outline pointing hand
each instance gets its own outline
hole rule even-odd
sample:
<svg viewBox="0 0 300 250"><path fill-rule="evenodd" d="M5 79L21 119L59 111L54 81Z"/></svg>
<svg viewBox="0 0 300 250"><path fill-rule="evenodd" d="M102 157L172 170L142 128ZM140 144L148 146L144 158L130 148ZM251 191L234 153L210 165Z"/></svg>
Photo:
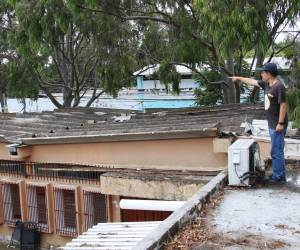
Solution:
<svg viewBox="0 0 300 250"><path fill-rule="evenodd" d="M227 77L230 79L234 82L238 80L238 77L234 76L230 77Z"/></svg>

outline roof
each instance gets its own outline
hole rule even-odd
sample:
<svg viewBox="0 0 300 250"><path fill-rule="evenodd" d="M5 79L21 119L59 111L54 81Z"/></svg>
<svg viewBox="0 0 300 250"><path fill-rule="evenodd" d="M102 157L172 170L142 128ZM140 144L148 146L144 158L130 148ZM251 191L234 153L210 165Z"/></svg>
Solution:
<svg viewBox="0 0 300 250"><path fill-rule="evenodd" d="M152 222L132 222L110 223L100 223L96 225L91 228L86 232L74 239L63 247L64 250L77 250L75 249L90 250L88 249L101 250L103 249L108 250L112 249L125 250L129 250L134 246L146 236L152 232L160 223L160 221L154 221Z"/></svg>
<svg viewBox="0 0 300 250"><path fill-rule="evenodd" d="M157 72L159 70L160 64L155 64L151 65L148 65L141 69L133 73L133 75L138 76L150 76ZM270 62L277 64L278 68L282 70L287 70L291 67L292 60L282 57L273 57ZM193 73L191 69L183 65L177 64L175 64L176 70L180 75L192 75L192 73ZM198 71L205 70L211 67L208 67L210 66L204 64L200 67L198 66L196 67ZM245 62L250 66L252 62L252 58L247 58L246 57ZM255 69L257 60L255 59L253 66L254 70ZM268 63L269 58L265 58L264 63Z"/></svg>
<svg viewBox="0 0 300 250"><path fill-rule="evenodd" d="M176 236L165 248L167 250L173 249L178 243L182 243L182 248L187 250L191 246L196 249L299 249L300 244L300 240L299 236L300 232L300 212L299 208L300 204L300 185L299 180L300 174L299 161L287 161L287 183L280 185L267 185L249 189L242 188L226 187L219 197L215 196L215 199L209 204L204 209L194 222L181 229Z"/></svg>
<svg viewBox="0 0 300 250"><path fill-rule="evenodd" d="M0 141L7 143L16 143L24 145L45 144L74 143L112 141L145 140L210 137L218 136L220 133L229 131L238 133L244 131L240 126L242 122L250 122L254 119L264 119L264 113L263 107L259 105L239 104L234 105L228 105L196 108L190 108L171 110L166 109L152 110L147 110L145 113L137 111L88 108L64 109L51 112L18 114L0 114L1 123L0 126Z"/></svg>
<svg viewBox="0 0 300 250"><path fill-rule="evenodd" d="M160 64L155 64L151 65L148 65L141 69L133 73L133 75L138 76L150 76L152 75L159 70ZM192 75L192 70L189 68L183 65L175 65L176 69L177 72L181 75Z"/></svg>

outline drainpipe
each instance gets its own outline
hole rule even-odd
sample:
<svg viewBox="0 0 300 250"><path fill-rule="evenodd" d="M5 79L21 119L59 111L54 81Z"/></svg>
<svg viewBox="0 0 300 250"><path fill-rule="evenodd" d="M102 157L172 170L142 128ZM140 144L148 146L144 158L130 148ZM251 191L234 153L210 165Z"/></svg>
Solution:
<svg viewBox="0 0 300 250"><path fill-rule="evenodd" d="M123 209L143 210L154 211L174 211L181 207L181 206L185 204L185 201L175 201L155 200L143 200L125 199L121 199L120 204L120 208Z"/></svg>

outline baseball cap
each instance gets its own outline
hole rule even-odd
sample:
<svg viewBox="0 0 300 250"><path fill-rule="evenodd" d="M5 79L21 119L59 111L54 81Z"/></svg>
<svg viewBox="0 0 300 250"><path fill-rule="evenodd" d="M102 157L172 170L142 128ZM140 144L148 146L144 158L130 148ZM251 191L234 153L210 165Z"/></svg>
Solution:
<svg viewBox="0 0 300 250"><path fill-rule="evenodd" d="M279 74L278 73L277 65L274 63L268 63L264 64L262 68L259 68L260 70L265 71L271 73L275 75Z"/></svg>

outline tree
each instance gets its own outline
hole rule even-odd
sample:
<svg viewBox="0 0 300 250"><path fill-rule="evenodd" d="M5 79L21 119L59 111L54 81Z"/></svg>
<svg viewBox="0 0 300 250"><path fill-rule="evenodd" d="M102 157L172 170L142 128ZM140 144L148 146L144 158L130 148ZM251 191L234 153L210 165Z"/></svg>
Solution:
<svg viewBox="0 0 300 250"><path fill-rule="evenodd" d="M217 103L224 103L224 101L222 93L222 89L218 86L207 83L204 81L203 83L203 79L198 75L198 77L196 76L195 78L199 85L199 88L195 89L196 104L201 105L213 105ZM211 82L216 82L221 78L220 74L213 71L207 71L201 73Z"/></svg>
<svg viewBox="0 0 300 250"><path fill-rule="evenodd" d="M9 1L15 13L13 40L20 64L30 71L34 80L50 99L57 108L69 107L76 107L85 96L89 95L86 105L89 106L106 91L115 95L120 87L126 85L130 80L129 76L136 64L130 48L136 43L135 35L131 33L130 25L120 23L116 17L84 12L78 12L75 5L62 0L47 1L39 0L35 1L21 0ZM56 91L62 91L63 95L62 102L52 93Z"/></svg>
<svg viewBox="0 0 300 250"><path fill-rule="evenodd" d="M300 128L300 39L294 36L289 36L287 40L281 43L280 46L282 52L285 57L291 59L292 62L291 67L291 79L292 85L289 89L287 93L288 99L288 109L289 117L293 122L293 126L296 128ZM294 46L289 46L292 41L293 45Z"/></svg>
<svg viewBox="0 0 300 250"><path fill-rule="evenodd" d="M7 112L6 90L7 82L7 67L6 63L10 60L14 59L14 55L11 52L11 47L9 46L8 35L12 25L11 21L12 19L12 11L11 9L6 2L2 1L1 3L0 1L0 99L1 111L3 112Z"/></svg>
<svg viewBox="0 0 300 250"><path fill-rule="evenodd" d="M222 89L225 103L234 103L240 101L240 87L238 83L233 83L226 77L236 74L250 74L253 69L253 64L245 71L242 66L245 57L250 51L254 51L252 58L257 60L257 67L261 66L266 56L267 51L272 50L277 36L281 29L299 15L300 1L296 0L282 1L256 1L248 0L238 1L176 0L147 0L125 1L101 1L87 0L77 4L78 8L95 13L102 13L116 17L125 22L134 22L142 25L159 22L158 29L152 31L158 34L163 33L168 35L168 39L164 39L165 49L164 53L152 54L151 57L170 64L184 63L200 76L205 83L209 84L213 83L197 70L197 65L208 65L210 69L222 75L223 81L216 81ZM158 43L157 39L151 41ZM254 90L253 98L256 92Z"/></svg>

